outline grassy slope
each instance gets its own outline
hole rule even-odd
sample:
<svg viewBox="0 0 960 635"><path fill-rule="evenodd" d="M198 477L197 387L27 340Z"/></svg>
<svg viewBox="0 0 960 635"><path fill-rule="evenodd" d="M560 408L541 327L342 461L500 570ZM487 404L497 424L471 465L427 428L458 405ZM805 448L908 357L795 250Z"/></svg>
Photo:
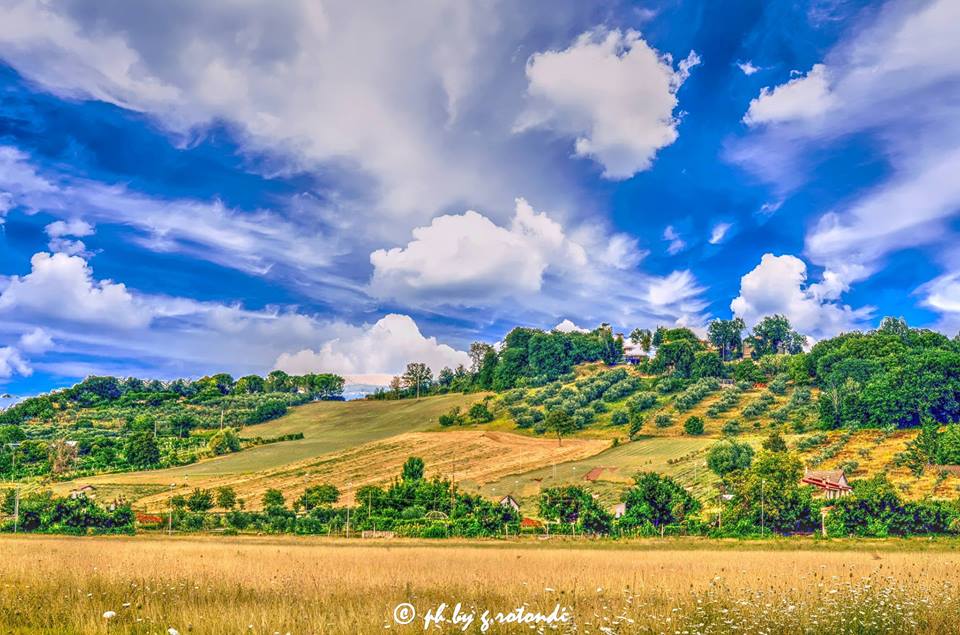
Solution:
<svg viewBox="0 0 960 635"><path fill-rule="evenodd" d="M305 439L255 447L241 452L177 468L104 475L82 479L82 483L92 483L100 487L107 485L137 486L147 491L191 478L198 480L214 476L251 473L266 470L408 432L437 429L436 417L456 405L466 407L483 396L458 394L425 398L420 400L384 401L318 402L295 408L287 415L274 421L244 428L240 435L269 437L302 432ZM56 489L67 490L75 486L76 482L60 483ZM127 495L139 497L139 489Z"/></svg>

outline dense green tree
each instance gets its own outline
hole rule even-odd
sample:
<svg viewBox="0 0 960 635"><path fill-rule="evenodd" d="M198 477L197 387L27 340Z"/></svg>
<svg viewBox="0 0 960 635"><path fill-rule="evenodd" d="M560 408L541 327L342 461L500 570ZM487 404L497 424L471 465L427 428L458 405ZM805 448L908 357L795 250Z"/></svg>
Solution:
<svg viewBox="0 0 960 635"><path fill-rule="evenodd" d="M293 385L290 375L283 371L275 370L268 374L265 383L265 388L267 392L291 392Z"/></svg>
<svg viewBox="0 0 960 635"><path fill-rule="evenodd" d="M454 406L451 410L446 413L440 415L438 421L441 426L446 427L457 425L463 425L465 422L465 418L459 406Z"/></svg>
<svg viewBox="0 0 960 635"><path fill-rule="evenodd" d="M236 432L231 428L226 428L219 431L212 436L208 443L208 448L211 453L217 456L240 451L241 447L241 442Z"/></svg>
<svg viewBox="0 0 960 635"><path fill-rule="evenodd" d="M180 437L185 437L189 436L190 432L197 427L199 423L195 417L188 413L183 412L174 414L169 420L168 424L172 433Z"/></svg>
<svg viewBox="0 0 960 635"><path fill-rule="evenodd" d="M455 378L454 371L448 367L443 367L439 373L437 382L439 386L445 389L449 389L453 384Z"/></svg>
<svg viewBox="0 0 960 635"><path fill-rule="evenodd" d="M235 490L229 486L223 486L217 489L216 498L217 506L223 509L233 509L238 503L238 499Z"/></svg>
<svg viewBox="0 0 960 635"><path fill-rule="evenodd" d="M569 485L549 488L542 491L539 500L539 508L540 516L546 519L574 525L585 531L595 533L608 533L611 520L609 514L601 508L591 494L581 487Z"/></svg>
<svg viewBox="0 0 960 635"><path fill-rule="evenodd" d="M742 333L746 326L743 320L738 317L730 320L713 320L708 327L708 338L719 352L721 359L725 361L742 356Z"/></svg>
<svg viewBox="0 0 960 635"><path fill-rule="evenodd" d="M265 508L283 508L285 504L285 498L282 492L278 489L270 488L262 495L262 503Z"/></svg>
<svg viewBox="0 0 960 635"><path fill-rule="evenodd" d="M732 498L725 513L724 524L745 531L762 529L778 532L808 531L819 525L819 516L813 504L810 487L802 484L803 466L800 460L792 453L763 451L757 455L749 468L729 473L727 479Z"/></svg>
<svg viewBox="0 0 960 635"><path fill-rule="evenodd" d="M750 342L753 347L752 356L756 359L766 355L785 353L793 354L801 352L806 342L806 337L793 330L788 318L780 314L776 314L771 316L767 316L762 319L753 327Z"/></svg>
<svg viewBox="0 0 960 635"><path fill-rule="evenodd" d="M723 440L712 446L707 456L707 465L713 472L722 477L734 471L748 468L751 464L754 454L753 448L747 443L742 443L732 440Z"/></svg>
<svg viewBox="0 0 960 635"><path fill-rule="evenodd" d="M725 368L718 355L711 351L700 351L695 354L690 374L692 379L699 379L711 377L723 377L725 373Z"/></svg>
<svg viewBox="0 0 960 635"><path fill-rule="evenodd" d="M621 527L632 529L641 528L648 524L663 534L666 525L681 524L700 510L700 503L671 478L652 472L641 472L634 475L634 486L624 492L622 499L625 504L625 511L619 522Z"/></svg>
<svg viewBox="0 0 960 635"><path fill-rule="evenodd" d="M704 422L702 417L696 416L689 416L684 423L684 430L687 435L702 435L704 431Z"/></svg>
<svg viewBox="0 0 960 635"><path fill-rule="evenodd" d="M494 416L488 407L485 401L480 401L473 404L468 411L468 416L472 423L487 423L494 420Z"/></svg>
<svg viewBox="0 0 960 635"><path fill-rule="evenodd" d="M429 386L433 380L433 375L431 370L426 364L419 362L407 363L406 369L401 377L405 387L415 391L417 400L419 399L423 388Z"/></svg>
<svg viewBox="0 0 960 635"><path fill-rule="evenodd" d="M326 505L332 505L339 501L340 497L340 493L338 488L331 484L320 484L314 486L308 487L304 492L297 500L294 505L297 509L303 508L306 511L310 511L318 507Z"/></svg>
<svg viewBox="0 0 960 635"><path fill-rule="evenodd" d="M154 434L150 431L138 431L130 434L127 438L124 451L127 462L132 466L140 468L148 468L154 466L159 463L160 459L159 449Z"/></svg>
<svg viewBox="0 0 960 635"><path fill-rule="evenodd" d="M255 394L264 392L266 387L266 381L258 375L248 375L238 379L233 387L233 392L237 394Z"/></svg>
<svg viewBox="0 0 960 635"><path fill-rule="evenodd" d="M782 453L787 451L787 445L778 429L773 429L762 443L762 448L768 452L777 453Z"/></svg>
<svg viewBox="0 0 960 635"><path fill-rule="evenodd" d="M658 348L655 356L651 364L651 368L654 372L663 373L671 373L684 378L690 378L696 352L698 347L688 340L681 339L673 341L664 341Z"/></svg>
<svg viewBox="0 0 960 635"><path fill-rule="evenodd" d="M419 457L410 456L403 465L401 477L403 481L417 481L423 479L425 466L423 459Z"/></svg>
<svg viewBox="0 0 960 635"><path fill-rule="evenodd" d="M196 488L186 497L186 502L187 508L194 512L205 512L214 507L214 501L212 493L208 490Z"/></svg>

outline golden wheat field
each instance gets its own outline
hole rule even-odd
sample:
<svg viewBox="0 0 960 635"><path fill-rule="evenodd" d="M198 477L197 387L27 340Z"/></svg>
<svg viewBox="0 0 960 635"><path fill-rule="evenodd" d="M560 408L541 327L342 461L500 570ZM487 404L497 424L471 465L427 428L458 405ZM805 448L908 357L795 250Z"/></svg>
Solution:
<svg viewBox="0 0 960 635"><path fill-rule="evenodd" d="M448 622L429 626L430 632L482 632L483 616L494 622L486 632L655 633L952 633L960 631L960 552L952 542L817 543L790 541L762 544L647 540L627 544L559 542L474 543L374 542L304 538L142 537L113 538L5 537L0 543L0 633L208 633L290 634L424 633L424 617L446 604L441 614ZM457 602L459 623L451 624Z"/></svg>

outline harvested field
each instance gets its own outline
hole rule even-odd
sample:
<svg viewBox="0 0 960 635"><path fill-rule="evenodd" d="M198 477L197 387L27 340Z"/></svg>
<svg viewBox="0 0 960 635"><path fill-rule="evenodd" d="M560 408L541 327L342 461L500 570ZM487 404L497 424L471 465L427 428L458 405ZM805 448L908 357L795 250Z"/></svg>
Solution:
<svg viewBox="0 0 960 635"><path fill-rule="evenodd" d="M598 440L568 439L560 447L554 439L534 438L509 433L472 430L452 430L441 432L417 432L404 434L251 474L230 474L219 476L192 477L179 482L173 492L182 494L194 487L211 488L230 485L246 501L246 509L259 509L263 493L269 488L280 489L289 501L300 495L308 486L320 483L332 483L342 490L342 503L353 503L353 492L362 485L387 483L399 475L403 462L410 456L415 455L425 459L427 477L436 476L479 484L495 481L508 475L542 467L546 465L580 460L598 453L609 447L606 442ZM166 509L171 489L138 500L136 507L154 511Z"/></svg>

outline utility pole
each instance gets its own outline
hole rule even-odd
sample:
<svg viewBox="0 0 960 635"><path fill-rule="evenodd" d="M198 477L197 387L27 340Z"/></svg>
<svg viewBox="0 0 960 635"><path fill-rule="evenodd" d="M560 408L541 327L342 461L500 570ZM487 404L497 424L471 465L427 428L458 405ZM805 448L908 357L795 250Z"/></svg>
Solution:
<svg viewBox="0 0 960 635"><path fill-rule="evenodd" d="M221 407L220 424L220 431L223 431L225 407Z"/></svg>

